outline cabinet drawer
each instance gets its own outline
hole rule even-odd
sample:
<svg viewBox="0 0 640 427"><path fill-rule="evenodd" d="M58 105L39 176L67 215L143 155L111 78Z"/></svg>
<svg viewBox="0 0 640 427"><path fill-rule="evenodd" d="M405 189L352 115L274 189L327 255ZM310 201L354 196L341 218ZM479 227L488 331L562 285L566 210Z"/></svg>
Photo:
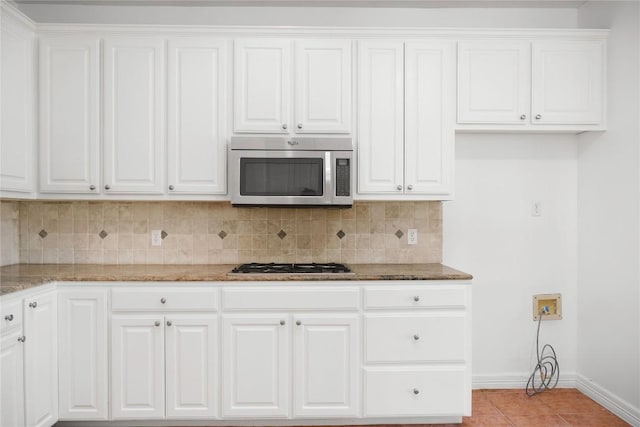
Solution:
<svg viewBox="0 0 640 427"><path fill-rule="evenodd" d="M365 309L388 309L392 308L396 309L435 308L464 308L467 304L466 289L461 287L432 287L425 285L426 286L402 287L383 287L369 288L365 289Z"/></svg>
<svg viewBox="0 0 640 427"><path fill-rule="evenodd" d="M300 310L308 309L329 310L357 310L359 306L359 288L332 288L320 287L300 289L282 288L246 288L240 289L224 289L222 297L224 310Z"/></svg>
<svg viewBox="0 0 640 427"><path fill-rule="evenodd" d="M154 289L134 288L132 289L114 289L112 292L112 311L181 311L185 310L196 311L215 311L217 308L217 289L178 289L174 288L168 289Z"/></svg>
<svg viewBox="0 0 640 427"><path fill-rule="evenodd" d="M16 328L22 325L23 320L22 317L22 300L17 300L7 303L3 303L0 309L0 333Z"/></svg>
<svg viewBox="0 0 640 427"><path fill-rule="evenodd" d="M470 415L470 407L471 391L465 380L466 372L464 367L434 367L432 368L387 370L366 368L364 373L365 403L364 415L368 417L379 416L453 416Z"/></svg>
<svg viewBox="0 0 640 427"><path fill-rule="evenodd" d="M407 315L365 315L365 362L418 362L441 361L454 361L461 362L465 360L465 345L467 341L465 335L465 313L430 313Z"/></svg>

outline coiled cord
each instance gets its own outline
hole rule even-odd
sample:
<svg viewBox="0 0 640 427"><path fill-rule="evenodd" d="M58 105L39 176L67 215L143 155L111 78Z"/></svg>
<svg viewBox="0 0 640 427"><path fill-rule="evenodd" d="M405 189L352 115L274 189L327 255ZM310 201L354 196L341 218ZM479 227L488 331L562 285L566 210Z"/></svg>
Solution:
<svg viewBox="0 0 640 427"><path fill-rule="evenodd" d="M543 309L539 315L536 338L536 349L537 363L533 371L528 380L525 391L529 397L544 391L555 388L559 379L559 365L554 348L550 344L545 344L540 353L539 346L539 342L540 328L542 317L546 314Z"/></svg>

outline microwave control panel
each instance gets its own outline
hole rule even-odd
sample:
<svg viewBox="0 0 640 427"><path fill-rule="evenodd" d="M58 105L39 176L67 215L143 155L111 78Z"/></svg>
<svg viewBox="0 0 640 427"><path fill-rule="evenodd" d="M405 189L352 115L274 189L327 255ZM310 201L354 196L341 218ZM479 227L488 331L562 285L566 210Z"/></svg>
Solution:
<svg viewBox="0 0 640 427"><path fill-rule="evenodd" d="M338 158L336 161L336 196L341 196L350 197L350 160Z"/></svg>

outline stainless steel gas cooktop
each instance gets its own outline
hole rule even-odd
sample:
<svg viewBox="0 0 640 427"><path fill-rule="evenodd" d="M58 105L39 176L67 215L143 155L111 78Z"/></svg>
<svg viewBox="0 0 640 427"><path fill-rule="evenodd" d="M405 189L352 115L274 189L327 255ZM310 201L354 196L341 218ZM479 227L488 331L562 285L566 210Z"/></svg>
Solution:
<svg viewBox="0 0 640 427"><path fill-rule="evenodd" d="M296 264L278 263L249 263L240 265L232 270L231 273L240 274L269 274L273 273L278 274L314 274L352 273L350 268L347 265L339 263L300 263Z"/></svg>

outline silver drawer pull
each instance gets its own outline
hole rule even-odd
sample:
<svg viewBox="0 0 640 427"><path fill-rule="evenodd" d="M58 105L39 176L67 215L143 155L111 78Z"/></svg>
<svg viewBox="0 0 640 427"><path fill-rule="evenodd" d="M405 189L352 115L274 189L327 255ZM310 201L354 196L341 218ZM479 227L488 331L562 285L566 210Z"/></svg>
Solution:
<svg viewBox="0 0 640 427"><path fill-rule="evenodd" d="M36 308L37 306L37 302L31 302L33 303L29 303L29 307L32 308Z"/></svg>
<svg viewBox="0 0 640 427"><path fill-rule="evenodd" d="M167 326L172 326L172 321L168 321L166 322Z"/></svg>
<svg viewBox="0 0 640 427"><path fill-rule="evenodd" d="M167 300L165 299L167 298L161 298L160 302L163 304L165 304Z"/></svg>
<svg viewBox="0 0 640 427"><path fill-rule="evenodd" d="M413 390L413 394L416 395L418 395L420 393L419 389L415 388Z"/></svg>
<svg viewBox="0 0 640 427"><path fill-rule="evenodd" d="M26 337L24 336L20 336L22 337L18 337L17 340L20 342L24 343L26 341Z"/></svg>
<svg viewBox="0 0 640 427"><path fill-rule="evenodd" d="M285 320L280 320L280 325L284 326L286 324Z"/></svg>
<svg viewBox="0 0 640 427"><path fill-rule="evenodd" d="M413 335L413 339L416 341L417 341L421 338L420 337L418 334L414 334L416 335Z"/></svg>
<svg viewBox="0 0 640 427"><path fill-rule="evenodd" d="M415 302L419 302L420 301L420 297L418 296L414 296L413 299Z"/></svg>
<svg viewBox="0 0 640 427"><path fill-rule="evenodd" d="M155 321L154 326L159 327L161 323L160 321Z"/></svg>
<svg viewBox="0 0 640 427"><path fill-rule="evenodd" d="M303 323L299 320L297 320L296 323L297 326L299 326Z"/></svg>
<svg viewBox="0 0 640 427"><path fill-rule="evenodd" d="M14 315L13 314L9 314L4 317L5 320L9 322L13 321L14 317Z"/></svg>

